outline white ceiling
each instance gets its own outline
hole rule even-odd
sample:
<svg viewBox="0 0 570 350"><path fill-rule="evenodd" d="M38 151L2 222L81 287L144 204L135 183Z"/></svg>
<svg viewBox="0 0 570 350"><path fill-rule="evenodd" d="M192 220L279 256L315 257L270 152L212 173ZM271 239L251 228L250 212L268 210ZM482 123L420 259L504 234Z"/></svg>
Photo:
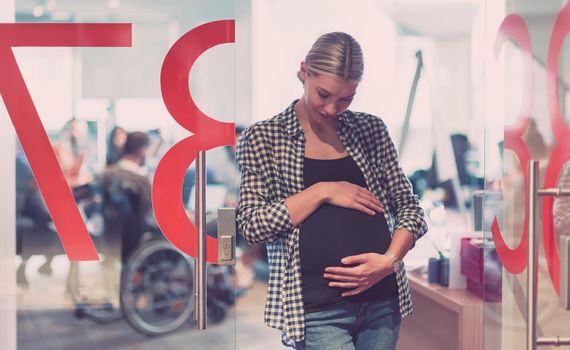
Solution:
<svg viewBox="0 0 570 350"><path fill-rule="evenodd" d="M382 5L396 22L406 29L419 34L440 37L454 37L468 34L472 27L472 20L478 11L484 11L489 2L502 0L380 0ZM505 0L505 13L516 13L528 19L534 19L541 20L554 18L568 0Z"/></svg>
<svg viewBox="0 0 570 350"><path fill-rule="evenodd" d="M133 18L142 20L147 19L156 19L163 20L167 18L191 18L193 12L202 16L207 13L214 15L220 15L224 16L228 13L232 13L235 9L228 9L228 4L233 2L226 0L222 1L216 0L112 0L118 3L118 7L112 9L109 5L110 0L52 0L55 5L49 16L44 16L41 20L70 20L74 18L80 21L100 21L115 18ZM40 5L46 6L50 0L14 0L17 15L22 16L31 15L34 7Z"/></svg>
<svg viewBox="0 0 570 350"><path fill-rule="evenodd" d="M437 37L452 37L464 35L469 33L472 27L472 20L478 10L481 6L482 1L464 0L433 0L429 1L417 0L387 0L382 3L383 6L394 20L397 23L408 30L419 34Z"/></svg>
<svg viewBox="0 0 570 350"><path fill-rule="evenodd" d="M418 34L443 37L467 34L472 25L472 20L478 10L482 9L490 1L502 1L500 0L378 0L379 4L385 8L395 21L405 28ZM217 0L111 0L119 3L119 7L112 10L109 6L109 0L51 0L55 2L54 17L62 19L78 16L82 18L99 17L146 16L176 17L182 15L188 17L190 12L197 9L203 11L205 7L216 7ZM550 17L555 16L567 0L506 0L507 13L515 12L525 17ZM49 0L15 0L15 6L18 14L31 13L33 8L39 4L47 4ZM235 0L236 3L254 0ZM228 2L220 2L220 6L227 5Z"/></svg>
<svg viewBox="0 0 570 350"><path fill-rule="evenodd" d="M55 0L55 7L54 11L96 12L105 12L109 13L124 12L167 12L171 13L188 7L189 0L118 0L119 5L117 9L112 9L108 6L109 0ZM49 0L15 0L16 12L31 12L34 6L41 4L46 4Z"/></svg>

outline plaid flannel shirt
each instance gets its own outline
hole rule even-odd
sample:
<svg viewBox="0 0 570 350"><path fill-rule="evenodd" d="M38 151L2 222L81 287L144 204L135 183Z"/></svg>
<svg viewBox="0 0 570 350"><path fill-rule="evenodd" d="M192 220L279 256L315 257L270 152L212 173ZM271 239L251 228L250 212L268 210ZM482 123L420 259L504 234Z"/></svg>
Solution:
<svg viewBox="0 0 570 350"><path fill-rule="evenodd" d="M264 314L265 325L281 330L284 344L289 346L305 338L305 324L302 291L299 245L299 227L294 227L284 200L288 197L304 190L303 177L303 161L305 152L305 137L294 110L295 100L285 111L270 119L254 123L243 132L239 140L237 150L237 163L242 174L237 219L239 231L250 244L266 243L268 255L270 273L268 291ZM414 242L426 233L427 227L418 199L412 192L410 183L399 165L397 152L384 122L373 115L346 110L340 114L338 136L348 152L358 165L364 176L369 190L373 192L384 206L386 219L392 234L395 229L403 228L412 233ZM400 310L402 318L412 313L412 302L404 264L400 264L397 279Z"/></svg>

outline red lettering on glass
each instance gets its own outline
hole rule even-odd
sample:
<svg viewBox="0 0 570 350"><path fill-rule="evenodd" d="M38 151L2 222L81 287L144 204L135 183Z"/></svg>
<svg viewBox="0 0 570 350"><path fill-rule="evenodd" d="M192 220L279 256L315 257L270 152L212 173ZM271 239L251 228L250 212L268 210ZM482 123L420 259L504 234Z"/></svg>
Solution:
<svg viewBox="0 0 570 350"><path fill-rule="evenodd" d="M12 51L13 47L131 47L131 24L85 24L67 23L63 24L43 23L40 24L0 24L0 92L11 120L27 157L41 193L44 199L68 258L72 261L98 260L97 252L81 217L71 192L56 158Z"/></svg>
<svg viewBox="0 0 570 350"><path fill-rule="evenodd" d="M566 37L570 29L570 5L566 4L563 8L556 19L551 36L547 57L547 95L550 114L550 123L553 134L556 140L556 145L550 158L547 167L545 176L544 187L556 187L559 174L566 160L570 159L570 130L564 119L559 109L558 92L558 66L561 48ZM553 206L553 197L546 195L543 199L543 236L545 252L551 279L555 289L559 294L560 282L560 265L558 249L554 238L555 234L553 226L552 208Z"/></svg>
<svg viewBox="0 0 570 350"><path fill-rule="evenodd" d="M522 169L526 169L530 159L530 154L527 147L522 138L522 136L528 125L529 121L532 103L533 80L532 67L532 56L529 33L526 24L520 15L512 14L505 18L501 24L494 46L494 53L496 58L499 54L500 50L505 40L510 39L515 39L520 46L524 55L524 79L525 77L523 104L518 123L514 126L505 128L504 143L505 141L505 149L510 149L515 153L521 165ZM528 230L525 224L521 240L515 249L509 248L504 240L500 230L497 218L495 217L491 226L491 230L498 256L507 270L514 274L521 273L525 268L527 264L527 258L526 254L528 247L527 238ZM528 176L524 170L524 178L525 188L528 188ZM528 205L525 205L525 223L528 217Z"/></svg>
<svg viewBox="0 0 570 350"><path fill-rule="evenodd" d="M188 78L192 66L202 53L216 45L235 42L234 20L222 20L207 23L193 29L180 38L171 48L165 58L161 73L161 87L164 102L169 112L176 121L193 135L178 142L163 156L154 175L152 199L156 219L162 232L171 243L188 255L197 256L197 229L189 220L182 201L182 188L184 175L191 164L196 158L199 151L235 143L235 124L218 121L209 117L200 110L193 100L189 89ZM217 240L208 235L206 258L208 262L217 263Z"/></svg>
<svg viewBox="0 0 570 350"><path fill-rule="evenodd" d="M544 187L556 187L559 174L564 164L570 157L570 129L566 123L559 107L558 92L558 67L561 48L570 29L570 4L566 4L561 10L555 22L551 36L547 56L547 95L550 114L550 126L556 141L556 145L548 162L545 176ZM530 115L532 84L532 80L530 64L532 55L528 30L522 18L517 15L509 15L502 23L495 46L495 55L506 36L515 39L521 47L525 56L525 93L523 113L521 121L516 127L505 130L505 147L514 151L522 165L526 171L530 158L529 152L522 138L522 134L526 128ZM553 202L553 196L543 196L542 203L543 238L546 258L550 276L554 288L559 294L560 282L560 266L558 249L556 245L552 214ZM513 250L505 245L496 217L492 226L492 233L500 260L508 271L514 274L521 273L528 264L527 255L527 227L525 226L522 240L518 247ZM525 184L525 196L528 188L528 178L525 170L524 174ZM528 218L528 208L525 208L525 223Z"/></svg>

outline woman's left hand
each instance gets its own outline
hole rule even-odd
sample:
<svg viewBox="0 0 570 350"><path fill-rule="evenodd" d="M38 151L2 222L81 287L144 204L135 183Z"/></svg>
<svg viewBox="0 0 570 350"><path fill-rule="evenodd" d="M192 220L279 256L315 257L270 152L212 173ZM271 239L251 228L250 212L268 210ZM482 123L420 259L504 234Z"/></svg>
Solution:
<svg viewBox="0 0 570 350"><path fill-rule="evenodd" d="M340 262L347 265L359 264L357 266L349 267L328 267L325 269L324 278L331 280L329 287L354 288L352 290L342 293L342 297L355 295L359 294L370 288L375 284L393 272L391 259L384 255L376 253L367 253L358 255L345 257Z"/></svg>

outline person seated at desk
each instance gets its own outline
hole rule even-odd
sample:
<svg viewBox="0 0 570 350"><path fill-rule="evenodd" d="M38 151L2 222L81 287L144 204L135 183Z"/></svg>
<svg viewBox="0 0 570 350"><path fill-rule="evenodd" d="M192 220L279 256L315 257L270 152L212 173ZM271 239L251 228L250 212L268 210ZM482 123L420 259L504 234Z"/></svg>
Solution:
<svg viewBox="0 0 570 350"><path fill-rule="evenodd" d="M108 198L109 202L113 202L112 196L119 194L125 194L128 199L126 204L134 219L133 224L123 225L121 241L122 245L121 254L123 262L129 256L137 245L140 238L147 229L153 227L157 227L152 211L151 190L151 183L143 166L145 162L150 142L149 136L142 132L133 132L128 134L126 140L121 158L114 164L106 168L100 176L99 180L102 188ZM120 218L125 220L128 218Z"/></svg>
<svg viewBox="0 0 570 350"><path fill-rule="evenodd" d="M126 140L128 134L126 130L119 126L115 126L112 130L109 136L107 149L106 164L108 166L112 165L121 159L121 158Z"/></svg>

